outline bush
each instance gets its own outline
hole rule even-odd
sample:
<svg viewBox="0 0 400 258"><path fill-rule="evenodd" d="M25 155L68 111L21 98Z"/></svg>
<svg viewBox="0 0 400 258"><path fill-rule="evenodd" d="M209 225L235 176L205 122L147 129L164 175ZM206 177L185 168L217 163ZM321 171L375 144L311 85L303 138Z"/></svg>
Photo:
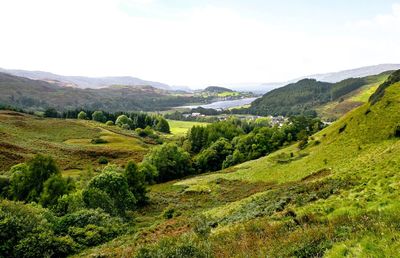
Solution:
<svg viewBox="0 0 400 258"><path fill-rule="evenodd" d="M92 116L92 120L103 123L106 121L106 117L102 111L97 111L93 112Z"/></svg>
<svg viewBox="0 0 400 258"><path fill-rule="evenodd" d="M231 155L233 150L233 146L229 143L227 139L221 138L215 142L209 147L200 152L195 158L195 162L196 166L199 170L203 172L212 171L216 171L221 169L224 161L228 155Z"/></svg>
<svg viewBox="0 0 400 258"><path fill-rule="evenodd" d="M79 112L79 113L77 117L79 119L83 120L87 119L87 115L86 112L83 111Z"/></svg>
<svg viewBox="0 0 400 258"><path fill-rule="evenodd" d="M9 189L10 185L10 178L8 176L0 175L0 197L7 198L8 196Z"/></svg>
<svg viewBox="0 0 400 258"><path fill-rule="evenodd" d="M26 164L20 164L15 166L11 168L10 191L12 197L17 200L30 201L38 202L43 189L44 182L48 179L53 175L59 175L60 172L54 160L49 156L37 155Z"/></svg>
<svg viewBox="0 0 400 258"><path fill-rule="evenodd" d="M116 120L115 124L118 126L123 127L121 126L126 125L130 126L130 125L132 121L133 120L131 120L125 115L120 115Z"/></svg>
<svg viewBox="0 0 400 258"><path fill-rule="evenodd" d="M137 202L136 198L129 190L129 186L126 178L121 174L115 171L109 171L105 170L99 175L95 177L89 182L88 187L84 190L83 195L83 199L87 206L91 208L95 208L99 207L111 214L124 215L126 210L130 210L134 209Z"/></svg>
<svg viewBox="0 0 400 258"><path fill-rule="evenodd" d="M139 171L138 167L136 163L132 161L130 161L127 165L124 174L127 180L128 186L129 184L129 189L132 193L136 199L138 205L143 205L147 203L148 199L146 195L147 192L146 187L145 174L140 171Z"/></svg>
<svg viewBox="0 0 400 258"><path fill-rule="evenodd" d="M109 126L113 126L114 124L114 122L110 120L106 122L106 125Z"/></svg>
<svg viewBox="0 0 400 258"><path fill-rule="evenodd" d="M71 178L65 179L59 174L56 174L51 176L48 180L46 180L44 184L43 191L41 194L40 199L40 204L44 207L52 207L56 205L57 203L58 198L65 194L66 194L71 191L74 187L74 186L73 182Z"/></svg>
<svg viewBox="0 0 400 258"><path fill-rule="evenodd" d="M156 125L155 126L155 130L160 131L158 132L170 133L170 127L168 121L162 117L157 117L158 121Z"/></svg>
<svg viewBox="0 0 400 258"><path fill-rule="evenodd" d="M18 203L6 200L1 200L0 205L0 249L2 257L64 257L75 252L77 248L76 244L67 236L64 237L56 236L52 230L53 227L51 221L55 221L55 218L45 209L28 204Z"/></svg>
<svg viewBox="0 0 400 258"><path fill-rule="evenodd" d="M104 164L102 165L107 164L109 163L109 162L107 158L103 156L101 156L100 158L99 156L98 163L100 164Z"/></svg>
<svg viewBox="0 0 400 258"><path fill-rule="evenodd" d="M82 193L82 191L77 191L72 193L61 196L57 201L57 205L51 209L59 216L62 216L66 214L76 212L81 209L85 208L85 204L83 200Z"/></svg>
<svg viewBox="0 0 400 258"><path fill-rule="evenodd" d="M123 232L123 225L120 219L111 217L110 215L98 209L84 209L73 213L65 215L55 224L55 233L62 235L70 235L78 244L85 246L94 246L110 240Z"/></svg>
<svg viewBox="0 0 400 258"><path fill-rule="evenodd" d="M106 140L99 137L95 137L97 138L93 138L91 141L92 144L104 144L109 142L107 141Z"/></svg>
<svg viewBox="0 0 400 258"><path fill-rule="evenodd" d="M128 124L124 124L120 127L125 130L130 130L131 128Z"/></svg>
<svg viewBox="0 0 400 258"><path fill-rule="evenodd" d="M156 178L156 182L164 182L170 180L180 178L189 175L193 172L190 155L185 151L181 148L180 148L175 144L171 143L167 143L157 147L153 148L150 152L145 158L145 162L146 162L152 165L157 169L158 175Z"/></svg>

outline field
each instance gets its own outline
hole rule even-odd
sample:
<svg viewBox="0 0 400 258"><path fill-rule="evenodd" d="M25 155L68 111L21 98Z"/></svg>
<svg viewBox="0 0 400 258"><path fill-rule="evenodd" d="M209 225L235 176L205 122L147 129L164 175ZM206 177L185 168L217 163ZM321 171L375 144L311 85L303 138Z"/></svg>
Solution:
<svg viewBox="0 0 400 258"><path fill-rule="evenodd" d="M68 174L77 174L80 170L85 169L89 166L96 167L100 166L97 159L102 156L111 162L121 165L132 159L138 161L142 160L150 145L141 138L127 131L122 130L114 126L107 126L103 124L91 121L52 119L45 119L34 116L8 111L0 111L0 171L6 171L13 165L23 162L37 153L52 155L63 170ZM90 142L97 137L107 142L100 144L94 144Z"/></svg>
<svg viewBox="0 0 400 258"><path fill-rule="evenodd" d="M187 131L194 126L203 126L208 124L206 123L198 122L186 121L168 120L168 122L170 126L171 133L175 136L182 136L186 135Z"/></svg>
<svg viewBox="0 0 400 258"><path fill-rule="evenodd" d="M118 238L104 245L84 252L80 256L113 254L118 257L131 256L143 246L165 252L171 248L193 248L211 256L224 257L271 257L276 256L325 257L395 257L400 246L398 226L400 221L398 214L400 191L400 176L397 172L400 161L400 142L393 134L400 118L399 103L400 83L388 88L383 99L373 106L367 103L346 115L329 127L313 136L304 150L299 150L295 144L258 160L251 161L223 171L196 176L181 180L152 186L150 191L151 205L137 213L137 229L135 233ZM199 225L212 225L210 234L202 237L198 230ZM172 217L164 217L169 212Z"/></svg>

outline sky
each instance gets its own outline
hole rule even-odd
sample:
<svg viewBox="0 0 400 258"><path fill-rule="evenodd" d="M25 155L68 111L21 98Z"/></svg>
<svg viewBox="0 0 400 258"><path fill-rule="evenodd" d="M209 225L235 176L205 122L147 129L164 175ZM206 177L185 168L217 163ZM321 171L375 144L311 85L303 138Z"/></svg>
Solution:
<svg viewBox="0 0 400 258"><path fill-rule="evenodd" d="M0 67L10 69L40 70L65 75L100 76L115 76L126 75L180 86L203 87L207 85L229 85L235 83L260 83L285 81L305 75L330 72L383 63L400 63L400 0L283 0L279 1L265 0L71 0L0 0Z"/></svg>

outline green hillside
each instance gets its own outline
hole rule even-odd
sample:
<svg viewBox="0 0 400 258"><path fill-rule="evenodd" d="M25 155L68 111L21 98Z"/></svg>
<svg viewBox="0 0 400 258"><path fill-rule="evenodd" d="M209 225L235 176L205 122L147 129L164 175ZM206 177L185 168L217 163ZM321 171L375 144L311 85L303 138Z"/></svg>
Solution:
<svg viewBox="0 0 400 258"><path fill-rule="evenodd" d="M220 93L227 92L232 92L232 90L224 87L216 86L208 86L208 87L203 90L203 91L208 92Z"/></svg>
<svg viewBox="0 0 400 258"><path fill-rule="evenodd" d="M183 254L177 257L382 257L397 257L400 245L399 216L400 180L399 168L400 160L400 82L396 82L400 71L390 78L391 86L380 87L380 93L373 98L374 104L369 102L350 112L330 126L311 137L306 148L300 151L295 144L258 160L252 161L218 172L153 186L150 193L151 205L137 215L137 231L85 252L80 255L101 255L154 257L158 254Z"/></svg>
<svg viewBox="0 0 400 258"><path fill-rule="evenodd" d="M323 118L336 119L347 112L364 103L377 87L380 84L388 77L391 72L386 72L377 75L360 78L350 78L337 83L332 83L320 82L313 79L305 79L295 83L279 88L267 93L261 98L254 101L249 109L250 113L265 115L291 115L303 113L312 113L317 111Z"/></svg>
<svg viewBox="0 0 400 258"><path fill-rule="evenodd" d="M67 87L62 87L47 82L9 75L10 74L0 73L0 105L8 105L34 111L51 107L60 110L69 110L79 108L94 110L107 110L108 112L125 111L132 111L143 110L148 111L161 110L194 102L199 102L203 98L198 99L189 94L185 95L172 93L149 86L112 86L107 88L95 89L83 89Z"/></svg>
<svg viewBox="0 0 400 258"><path fill-rule="evenodd" d="M125 130L120 129L115 126L107 126L98 122L80 120L46 119L10 111L0 111L0 171L6 171L13 165L24 162L36 154L43 154L52 155L56 159L62 170L73 173L81 170L86 169L90 166L96 167L100 166L98 162L99 157L103 156L111 162L118 164L124 164L129 160L135 160L140 161L149 148L149 144L144 142L143 139ZM94 144L90 142L95 138L100 138L108 141L103 144Z"/></svg>

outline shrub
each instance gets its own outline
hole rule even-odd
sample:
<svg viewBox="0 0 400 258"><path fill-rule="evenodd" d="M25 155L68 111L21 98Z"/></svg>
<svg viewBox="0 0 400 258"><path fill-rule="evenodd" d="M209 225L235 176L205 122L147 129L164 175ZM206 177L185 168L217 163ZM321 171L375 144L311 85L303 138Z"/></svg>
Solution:
<svg viewBox="0 0 400 258"><path fill-rule="evenodd" d="M158 132L170 133L170 127L168 122L165 118L161 117L157 117L158 122L157 123L155 126L155 130L160 131Z"/></svg>
<svg viewBox="0 0 400 258"><path fill-rule="evenodd" d="M158 173L156 180L158 182L163 182L174 179L180 178L188 175L192 173L193 169L192 168L190 154L183 150L183 149L172 143L167 143L157 147L153 148L150 152L145 158L145 162L147 162L152 165L157 169Z"/></svg>
<svg viewBox="0 0 400 258"><path fill-rule="evenodd" d="M98 163L100 164L104 164L102 165L107 164L109 163L109 162L107 158L103 156L101 156L100 158L99 156Z"/></svg>
<svg viewBox="0 0 400 258"><path fill-rule="evenodd" d="M104 144L109 142L107 141L106 140L99 137L95 137L97 138L93 138L91 141L92 144Z"/></svg>
<svg viewBox="0 0 400 258"><path fill-rule="evenodd" d="M46 180L44 184L43 191L41 194L40 199L40 203L44 207L51 207L56 205L57 203L58 198L65 194L66 194L71 191L74 187L73 182L71 178L65 179L59 174L56 174L51 176L48 180Z"/></svg>
<svg viewBox="0 0 400 258"><path fill-rule="evenodd" d="M154 184L155 182L155 180L158 176L158 172L155 166L154 166L148 162L144 162L140 163L138 168L139 172L143 174L145 178L146 183L149 184Z"/></svg>
<svg viewBox="0 0 400 258"><path fill-rule="evenodd" d="M106 125L109 126L113 126L114 124L114 122L110 120L106 122Z"/></svg>
<svg viewBox="0 0 400 258"><path fill-rule="evenodd" d="M79 119L83 120L87 119L87 115L86 112L82 111L80 111L77 117Z"/></svg>
<svg viewBox="0 0 400 258"><path fill-rule="evenodd" d="M227 157L232 154L233 149L232 145L225 138L221 138L202 151L196 156L195 161L196 166L199 170L203 172L212 171L216 171L221 169L224 161Z"/></svg>
<svg viewBox="0 0 400 258"><path fill-rule="evenodd" d="M0 200L0 251L2 257L65 257L70 254L74 253L77 249L76 245L68 236L64 237L56 236L52 230L52 225L50 221L55 221L55 218L45 209L28 204L18 203L6 200Z"/></svg>
<svg viewBox="0 0 400 258"><path fill-rule="evenodd" d="M55 233L62 235L69 234L78 244L85 246L94 246L110 240L123 232L123 225L120 219L111 217L110 215L98 209L84 209L64 216L55 224Z"/></svg>
<svg viewBox="0 0 400 258"><path fill-rule="evenodd" d="M126 210L130 210L134 209L137 202L136 198L129 190L129 186L126 178L121 174L115 171L109 171L105 170L99 175L93 178L89 183L87 189L84 190L83 195L83 199L87 206L91 208L102 208L111 214L124 215Z"/></svg>
<svg viewBox="0 0 400 258"><path fill-rule="evenodd" d="M145 174L140 171L139 171L138 167L136 163L132 161L130 161L127 165L124 174L127 180L128 185L130 190L133 194L137 201L138 206L139 205L143 205L147 202L148 198L147 199L146 192L147 192L146 187Z"/></svg>
<svg viewBox="0 0 400 258"><path fill-rule="evenodd" d="M211 227L208 218L203 215L199 216L194 219L194 225L193 230L198 237L203 238L208 238L211 232Z"/></svg>
<svg viewBox="0 0 400 258"><path fill-rule="evenodd" d="M57 215L62 216L66 214L76 212L81 209L85 208L85 204L83 200L82 193L82 191L77 191L72 193L71 193L61 196L57 201L57 205L51 209L57 214Z"/></svg>
<svg viewBox="0 0 400 258"><path fill-rule="evenodd" d="M131 120L125 115L120 115L116 120L115 124L118 126L122 127L123 125L127 125L129 126L131 122Z"/></svg>
<svg viewBox="0 0 400 258"><path fill-rule="evenodd" d="M175 212L174 208L167 208L163 213L163 217L166 219L170 219L173 218Z"/></svg>
<svg viewBox="0 0 400 258"><path fill-rule="evenodd" d="M125 130L130 130L131 129L129 125L128 124L124 124L120 127Z"/></svg>
<svg viewBox="0 0 400 258"><path fill-rule="evenodd" d="M22 164L14 166L11 170L10 189L11 194L13 198L17 200L32 201L38 202L41 194L43 190L43 183L53 175L61 174L54 160L49 156L37 155L26 164Z"/></svg>
<svg viewBox="0 0 400 258"><path fill-rule="evenodd" d="M106 118L103 112L101 111L96 111L94 112L93 112L92 116L92 120L103 123L106 121Z"/></svg>
<svg viewBox="0 0 400 258"><path fill-rule="evenodd" d="M8 176L0 175L0 197L4 197L4 198L8 197L8 193L10 185L10 178Z"/></svg>

